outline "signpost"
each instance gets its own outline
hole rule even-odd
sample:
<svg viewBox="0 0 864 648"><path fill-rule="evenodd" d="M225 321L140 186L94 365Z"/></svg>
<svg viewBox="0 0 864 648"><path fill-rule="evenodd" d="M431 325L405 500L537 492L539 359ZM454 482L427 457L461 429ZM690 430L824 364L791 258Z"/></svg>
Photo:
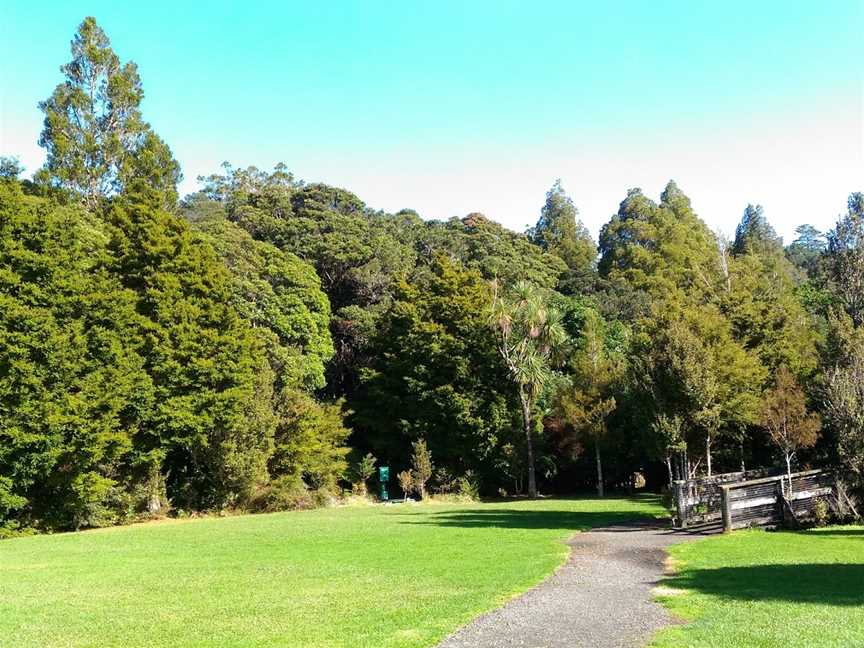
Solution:
<svg viewBox="0 0 864 648"><path fill-rule="evenodd" d="M379 478L381 490L380 493L380 497L382 501L386 501L390 498L387 489L387 483L389 480L389 466L379 466Z"/></svg>

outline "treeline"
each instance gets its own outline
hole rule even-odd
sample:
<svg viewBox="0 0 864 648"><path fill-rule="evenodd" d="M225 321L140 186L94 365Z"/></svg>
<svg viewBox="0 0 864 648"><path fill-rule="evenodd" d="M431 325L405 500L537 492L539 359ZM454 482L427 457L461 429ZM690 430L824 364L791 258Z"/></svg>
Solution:
<svg viewBox="0 0 864 648"><path fill-rule="evenodd" d="M806 224L785 248L758 206L747 206L733 241L711 233L672 181L657 202L631 189L595 244L559 182L550 189L536 226L520 235L479 214L428 222L409 209L393 214L372 210L348 190L300 181L281 165L272 171L225 166L222 173L201 179L201 191L178 200L179 163L139 112L143 91L134 63L121 64L95 20L87 18L74 38L64 80L43 104L46 165L27 181L11 158L0 167L0 530L97 527L173 510L276 509L319 504L353 485L363 492L373 456L394 474L410 466L417 440L431 453L428 484L433 492L529 493L662 484L673 478L775 463L789 469L808 464L839 466L860 483L864 469L864 198L857 192L826 236Z"/></svg>

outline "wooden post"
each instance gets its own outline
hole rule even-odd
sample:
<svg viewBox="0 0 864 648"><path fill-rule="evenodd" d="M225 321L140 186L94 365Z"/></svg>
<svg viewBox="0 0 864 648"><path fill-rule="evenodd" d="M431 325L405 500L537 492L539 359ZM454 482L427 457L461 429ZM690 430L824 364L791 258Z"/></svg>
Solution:
<svg viewBox="0 0 864 648"><path fill-rule="evenodd" d="M674 494L675 498L677 515L680 528L687 528L687 517L686 513L687 509L686 498L687 500L687 494L684 481L679 480L674 483Z"/></svg>
<svg viewBox="0 0 864 648"><path fill-rule="evenodd" d="M732 531L732 502L730 494L730 486L726 485L721 485L721 498L722 514L724 533L728 533Z"/></svg>

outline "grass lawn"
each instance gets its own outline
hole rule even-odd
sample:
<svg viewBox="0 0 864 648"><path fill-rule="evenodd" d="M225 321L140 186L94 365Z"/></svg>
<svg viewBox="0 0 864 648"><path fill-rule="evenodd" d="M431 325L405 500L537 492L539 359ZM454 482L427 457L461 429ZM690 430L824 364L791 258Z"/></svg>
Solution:
<svg viewBox="0 0 864 648"><path fill-rule="evenodd" d="M652 646L659 648L702 647L720 648L801 646L810 648L825 647L851 648L864 646L864 527L836 527L802 532L745 531L672 547L670 552L679 571L662 585L682 592L659 596L660 600L675 614L692 622L661 631Z"/></svg>
<svg viewBox="0 0 864 648"><path fill-rule="evenodd" d="M566 559L567 547L562 543L575 530L663 512L656 497L629 499L568 499L459 505L402 505L345 508L216 519L173 521L85 532L14 539L0 542L0 645L5 647L158 646L388 647L429 647L473 617L540 582Z"/></svg>

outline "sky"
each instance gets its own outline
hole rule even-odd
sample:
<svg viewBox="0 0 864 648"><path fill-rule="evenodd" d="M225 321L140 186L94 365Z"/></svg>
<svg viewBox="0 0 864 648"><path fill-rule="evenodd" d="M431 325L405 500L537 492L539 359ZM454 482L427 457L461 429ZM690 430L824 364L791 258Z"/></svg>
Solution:
<svg viewBox="0 0 864 648"><path fill-rule="evenodd" d="M233 2L0 0L0 155L17 155L29 175L45 161L37 143L43 119L37 105L63 79L58 67L70 59L69 42L83 17L95 15L121 59L137 62L145 91L144 116L171 146L185 173L180 194L196 190L197 176L217 172L222 161L267 168L284 161L297 177L347 187L372 207L392 211L411 207L427 218L444 219L478 210L519 232L536 221L548 187L559 177L595 237L633 186L656 199L669 179L675 180L711 228L731 235L747 203L757 203L788 243L801 223L831 228L851 192L864 190L864 0L702 1L425 1Z"/></svg>

